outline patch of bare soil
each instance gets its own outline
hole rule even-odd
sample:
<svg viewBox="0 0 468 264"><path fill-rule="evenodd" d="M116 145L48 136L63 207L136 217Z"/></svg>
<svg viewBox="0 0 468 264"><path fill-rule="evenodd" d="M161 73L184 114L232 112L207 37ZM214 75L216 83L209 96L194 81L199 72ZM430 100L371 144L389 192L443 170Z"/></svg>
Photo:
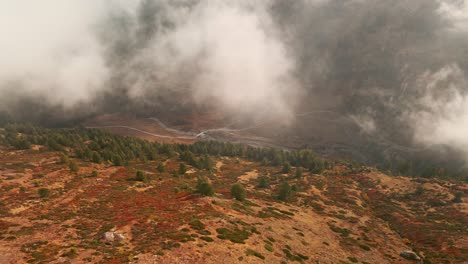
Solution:
<svg viewBox="0 0 468 264"><path fill-rule="evenodd" d="M98 116L90 120L87 120L83 125L87 127L94 127L108 131L123 136L131 136L150 141L154 141L166 143L182 143L189 144L194 142L194 139L184 138L185 134L181 134L165 128L158 123L148 118L138 118L125 115L115 114L108 114L104 115Z"/></svg>

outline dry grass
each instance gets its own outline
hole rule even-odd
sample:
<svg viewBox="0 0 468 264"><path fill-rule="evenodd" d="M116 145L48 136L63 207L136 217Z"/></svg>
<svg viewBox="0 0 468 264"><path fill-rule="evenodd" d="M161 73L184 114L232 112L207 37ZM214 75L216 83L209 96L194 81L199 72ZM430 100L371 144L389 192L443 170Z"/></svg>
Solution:
<svg viewBox="0 0 468 264"><path fill-rule="evenodd" d="M79 174L71 174L66 165L57 163L59 154L37 150L15 151L0 148L0 263L81 262L126 263L130 260L141 263L248 263L292 261L307 263L335 263L355 261L373 263L411 263L399 257L399 251L410 248L420 251L433 263L460 263L467 261L466 242L466 203L452 204L454 190L467 190L467 185L443 182L423 183L406 178L391 177L375 172L341 175L337 172L330 176L304 174L303 180L293 179L279 173L281 168L263 167L259 164L226 158L217 159L217 173L209 177L217 193L215 197L203 198L192 193L197 176L207 174L190 167L193 173L175 177L169 172L178 168L180 162L175 158L161 157L153 162L132 164L125 168L79 162L81 168ZM275 185L286 179L300 189L289 204L275 200ZM232 200L229 193L230 186L239 180L248 187L247 201L242 203ZM256 190L257 174L267 171L272 189ZM106 243L100 237L109 230L124 234L125 241ZM148 183L132 181L136 170L145 171L151 177ZM50 190L49 196L40 199L38 191L42 187ZM166 163L167 173L156 172L159 161ZM99 177L89 177L94 169L99 172Z"/></svg>

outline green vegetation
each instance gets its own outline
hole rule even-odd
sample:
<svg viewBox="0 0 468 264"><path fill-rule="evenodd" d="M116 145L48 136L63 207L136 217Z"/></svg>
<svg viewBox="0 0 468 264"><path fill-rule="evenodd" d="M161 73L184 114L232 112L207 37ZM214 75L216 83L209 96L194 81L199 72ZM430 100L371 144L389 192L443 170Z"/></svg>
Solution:
<svg viewBox="0 0 468 264"><path fill-rule="evenodd" d="M62 164L66 164L68 165L70 161L69 160L68 156L63 153L62 153L60 157L60 163Z"/></svg>
<svg viewBox="0 0 468 264"><path fill-rule="evenodd" d="M296 178L298 179L303 177L303 169L301 167L297 167L296 169L295 178Z"/></svg>
<svg viewBox="0 0 468 264"><path fill-rule="evenodd" d="M266 243L264 246L264 248L268 251L273 252L273 248L272 244Z"/></svg>
<svg viewBox="0 0 468 264"><path fill-rule="evenodd" d="M249 238L250 234L250 232L246 230L242 230L235 227L234 229L220 228L216 229L218 236L216 236L220 239L226 239L231 241L235 243L239 243L243 244L245 240Z"/></svg>
<svg viewBox="0 0 468 264"><path fill-rule="evenodd" d="M196 192L204 196L213 196L215 192L214 189L210 183L208 182L206 178L200 177L198 180L196 187Z"/></svg>
<svg viewBox="0 0 468 264"><path fill-rule="evenodd" d="M19 150L26 150L31 148L31 144L29 140L25 138L17 136L14 140L12 140L10 144L14 147Z"/></svg>
<svg viewBox="0 0 468 264"><path fill-rule="evenodd" d="M463 201L463 193L461 192L457 192L456 194L455 192L454 198L452 200L453 203L462 203Z"/></svg>
<svg viewBox="0 0 468 264"><path fill-rule="evenodd" d="M44 188L40 188L39 190L38 188L38 193L41 198L45 198L45 197L49 196L50 191L48 190L50 189Z"/></svg>
<svg viewBox="0 0 468 264"><path fill-rule="evenodd" d="M147 183L149 181L149 177L143 172L141 171L137 171L136 174L135 180L138 181L139 181Z"/></svg>
<svg viewBox="0 0 468 264"><path fill-rule="evenodd" d="M92 162L99 164L102 162L102 158L100 154L98 152L94 151L92 153Z"/></svg>
<svg viewBox="0 0 468 264"><path fill-rule="evenodd" d="M291 171L291 164L288 162L284 162L282 169L282 173L290 173Z"/></svg>
<svg viewBox="0 0 468 264"><path fill-rule="evenodd" d="M296 261L302 263L310 258L306 256L298 253L296 254L291 253L291 247L290 247L286 245L286 247L287 248L283 249L283 253L284 252L287 259L291 261Z"/></svg>
<svg viewBox="0 0 468 264"><path fill-rule="evenodd" d="M262 176L259 178L259 182L256 187L256 188L261 189L265 189L270 188L269 181L268 183L268 178L266 176Z"/></svg>
<svg viewBox="0 0 468 264"><path fill-rule="evenodd" d="M197 230L201 230L205 229L205 225L199 220L194 220L189 223L189 224L192 229Z"/></svg>
<svg viewBox="0 0 468 264"><path fill-rule="evenodd" d="M291 199L292 195L292 191L291 187L288 183L288 182L285 181L281 183L278 188L278 199L282 201L288 201Z"/></svg>
<svg viewBox="0 0 468 264"><path fill-rule="evenodd" d="M185 163L180 163L178 171L178 174L183 175L187 172L187 167Z"/></svg>
<svg viewBox="0 0 468 264"><path fill-rule="evenodd" d="M161 162L159 162L157 167L157 171L161 173L165 172L165 167L163 163Z"/></svg>
<svg viewBox="0 0 468 264"><path fill-rule="evenodd" d="M259 258L263 260L264 259L266 258L260 253L256 251L251 249L247 249L246 251L246 255L249 256L254 256Z"/></svg>
<svg viewBox="0 0 468 264"><path fill-rule="evenodd" d="M326 167L330 168L333 164L316 157L312 151L307 149L295 151L287 151L271 148L260 148L227 142L207 141L200 141L190 145L180 144L169 144L147 141L131 137L123 137L99 130L79 128L75 129L49 129L26 124L6 124L4 128L2 142L16 149L29 149L31 144L47 146L50 150L68 152L68 156L86 161L111 164L115 166L126 166L131 161L142 161L153 160L161 154L171 157L178 153L180 160L196 168L211 171L215 164L211 157L216 156L238 157L253 161L261 162L273 166L283 166L283 173L291 173L291 166L302 167L316 173ZM158 172L165 172L164 164L158 163Z"/></svg>
<svg viewBox="0 0 468 264"><path fill-rule="evenodd" d="M330 228L333 232L339 233L341 236L345 237L349 236L350 233L351 235L351 231L349 229L343 228L338 227L330 223L328 224Z"/></svg>
<svg viewBox="0 0 468 264"><path fill-rule="evenodd" d="M98 177L99 175L98 171L94 170L93 170L91 174L91 177Z"/></svg>
<svg viewBox="0 0 468 264"><path fill-rule="evenodd" d="M237 184L232 185L231 190L231 194L236 200L240 201L244 201L246 198L246 191L244 187L239 183L235 183Z"/></svg>
<svg viewBox="0 0 468 264"><path fill-rule="evenodd" d="M78 173L79 171L79 167L77 163L73 161L70 161L69 163L69 167L70 171L74 173Z"/></svg>
<svg viewBox="0 0 468 264"><path fill-rule="evenodd" d="M370 251L372 249L368 246L363 244L359 244L359 247L366 251Z"/></svg>
<svg viewBox="0 0 468 264"><path fill-rule="evenodd" d="M203 236L201 237L200 238L200 239L205 241L208 242L213 242L214 241L213 238L207 236Z"/></svg>

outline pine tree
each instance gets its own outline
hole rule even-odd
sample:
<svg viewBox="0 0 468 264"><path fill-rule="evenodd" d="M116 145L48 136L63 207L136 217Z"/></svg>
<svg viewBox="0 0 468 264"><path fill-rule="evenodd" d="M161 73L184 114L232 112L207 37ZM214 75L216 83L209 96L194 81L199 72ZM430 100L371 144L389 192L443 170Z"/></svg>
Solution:
<svg viewBox="0 0 468 264"><path fill-rule="evenodd" d="M206 179L201 177L198 180L196 188L196 192L204 196L213 196L215 192L214 193L214 189L212 186Z"/></svg>
<svg viewBox="0 0 468 264"><path fill-rule="evenodd" d="M180 175L184 175L186 173L187 169L187 167L185 163L180 163L178 172Z"/></svg>
<svg viewBox="0 0 468 264"><path fill-rule="evenodd" d="M136 172L136 176L135 180L138 181L145 182L146 184L149 180L148 176L143 172L142 171L138 171Z"/></svg>
<svg viewBox="0 0 468 264"><path fill-rule="evenodd" d="M291 171L291 164L290 166L289 162L285 162L283 165L282 169L282 173L290 173Z"/></svg>
<svg viewBox="0 0 468 264"><path fill-rule="evenodd" d="M282 201L287 201L291 199L292 193L291 186L285 181L279 185L279 188L278 199Z"/></svg>
<svg viewBox="0 0 468 264"><path fill-rule="evenodd" d="M231 190L231 194L236 200L240 201L244 201L246 198L246 191L244 187L239 183L235 183L237 184L232 185Z"/></svg>
<svg viewBox="0 0 468 264"><path fill-rule="evenodd" d="M263 176L259 178L259 184L258 182L257 188L262 189L266 189L270 187L268 181L267 177L265 176Z"/></svg>

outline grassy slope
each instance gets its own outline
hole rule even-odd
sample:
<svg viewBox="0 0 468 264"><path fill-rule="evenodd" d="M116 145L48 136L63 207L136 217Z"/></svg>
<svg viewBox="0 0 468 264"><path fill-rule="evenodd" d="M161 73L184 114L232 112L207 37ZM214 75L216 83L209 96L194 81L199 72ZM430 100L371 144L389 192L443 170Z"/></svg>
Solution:
<svg viewBox="0 0 468 264"><path fill-rule="evenodd" d="M172 172L178 169L180 161L175 157L171 158L159 156L157 160L144 163L131 163L126 167L115 167L76 160L82 168L75 174L70 172L67 165L59 163L59 153L45 150L15 151L1 146L0 151L0 263L34 262L82 262L125 263L129 261L148 263L155 261L162 263L190 262L195 263L243 263L272 262L339 263L409 263L397 255L406 248L419 250L433 263L460 263L467 261L466 242L466 221L467 203L450 203L455 192L468 190L466 185L434 180L427 182L422 180L387 176L370 169L351 170L339 165L317 176L306 171L301 179L294 179L294 173L282 175L280 167L268 167L234 158L216 157L217 169L213 174L190 167L186 175L174 176ZM215 197L201 197L192 193L198 175L207 176L217 192ZM284 180L298 187L293 199L288 204L275 200L277 184ZM240 180L248 189L248 202L238 202L230 199L230 186ZM124 234L125 241L106 244L101 239L103 233L112 229ZM267 175L272 189L257 190L258 175ZM146 183L133 181L136 170L144 170L151 180ZM39 188L49 188L49 197L39 198ZM156 170L158 162L165 162L166 172L161 173ZM98 177L90 177L93 170L99 171Z"/></svg>

